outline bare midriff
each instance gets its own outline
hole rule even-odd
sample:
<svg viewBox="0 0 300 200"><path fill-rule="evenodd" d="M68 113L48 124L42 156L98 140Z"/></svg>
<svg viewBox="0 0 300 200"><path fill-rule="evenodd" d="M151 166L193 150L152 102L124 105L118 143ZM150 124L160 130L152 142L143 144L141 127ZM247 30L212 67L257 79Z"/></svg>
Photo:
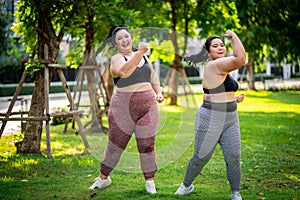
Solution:
<svg viewBox="0 0 300 200"><path fill-rule="evenodd" d="M213 94L204 94L203 96L203 100L210 101L216 103L222 103L231 102L235 101L235 96L234 92L221 92L223 93Z"/></svg>
<svg viewBox="0 0 300 200"><path fill-rule="evenodd" d="M152 89L151 83L145 82L141 83L139 83L132 85L120 88L116 88L116 91L119 92L136 92L150 90Z"/></svg>

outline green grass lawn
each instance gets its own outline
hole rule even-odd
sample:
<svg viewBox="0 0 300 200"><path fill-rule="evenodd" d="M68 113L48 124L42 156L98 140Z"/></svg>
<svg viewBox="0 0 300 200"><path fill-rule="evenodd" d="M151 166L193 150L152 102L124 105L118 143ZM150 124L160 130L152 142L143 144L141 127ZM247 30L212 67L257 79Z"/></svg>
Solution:
<svg viewBox="0 0 300 200"><path fill-rule="evenodd" d="M134 137L130 142L117 168L110 174L113 182L111 186L102 190L89 191L88 187L93 183L93 179L98 176L100 163L107 140L107 135L96 133L88 133L88 140L91 146L90 150L85 150L79 136L71 129L67 135L62 133L64 125L51 126L51 142L53 158L48 159L46 155L45 133L43 133L42 150L41 154L21 155L16 153L14 142L21 140L21 135L2 136L0 140L0 199L204 199L216 200L223 199L229 199L230 189L225 173L225 166L221 150L218 145L212 158L194 182L195 190L188 196L175 196L174 194L182 181L187 163L193 152L193 129L195 113L197 108L176 107L163 104L159 106L160 112L160 120L158 128L156 143L158 170L156 178L157 195L151 195L145 192L145 182L139 166L139 161ZM291 91L281 92L252 92L245 92L245 101L238 106L241 130L242 148L242 178L241 182L243 199L248 200L256 199L265 200L296 200L300 199L300 102L300 92ZM202 96L197 94L196 98L200 105ZM182 102L186 99L182 97Z"/></svg>

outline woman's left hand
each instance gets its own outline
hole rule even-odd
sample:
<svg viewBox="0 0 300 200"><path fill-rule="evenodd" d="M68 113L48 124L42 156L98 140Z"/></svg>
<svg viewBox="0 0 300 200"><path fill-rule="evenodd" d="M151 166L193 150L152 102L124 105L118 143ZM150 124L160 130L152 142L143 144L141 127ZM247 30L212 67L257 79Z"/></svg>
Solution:
<svg viewBox="0 0 300 200"><path fill-rule="evenodd" d="M237 103L239 103L243 101L244 99L244 94L239 94L241 95L235 96L235 98Z"/></svg>
<svg viewBox="0 0 300 200"><path fill-rule="evenodd" d="M164 96L160 93L161 94L157 94L157 101L158 103L162 103L164 100Z"/></svg>

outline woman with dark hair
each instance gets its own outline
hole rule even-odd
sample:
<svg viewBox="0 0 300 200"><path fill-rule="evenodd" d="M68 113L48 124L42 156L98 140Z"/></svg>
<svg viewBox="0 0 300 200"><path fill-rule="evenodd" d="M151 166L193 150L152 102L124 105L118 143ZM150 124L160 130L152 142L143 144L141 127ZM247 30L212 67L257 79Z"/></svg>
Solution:
<svg viewBox="0 0 300 200"><path fill-rule="evenodd" d="M241 68L245 64L246 58L246 54L243 45L237 35L233 32L229 30L225 32L225 37L231 38L233 46L233 56L226 57L226 48L222 38L218 36L212 36L207 39L203 47L207 53L209 58L204 64L204 71L202 83L204 92L202 105L197 111L194 128L195 132L194 152L188 164L183 181L175 194L180 195L186 195L193 191L194 187L192 183L199 174L210 159L218 142L222 149L226 166L226 172L232 191L231 200L241 200L240 189L241 168L240 163L241 151L240 142L240 130L237 109L237 103L242 102L244 98L243 94L237 96L233 93L238 90L239 86L237 82L231 77L229 73L234 70ZM203 62L202 58L206 57L199 54L185 58L186 61L192 63Z"/></svg>
<svg viewBox="0 0 300 200"><path fill-rule="evenodd" d="M155 137L158 120L158 110L156 102L162 103L164 99L157 74L155 72L151 63L145 54L149 51L146 43L140 43L136 50L133 48L131 35L128 29L121 25L111 27L106 43L108 40L117 48L118 53L111 57L111 62L110 71L113 77L116 88L116 93L112 96L108 113L109 129L109 139L107 147L105 151L105 155L100 167L100 175L89 189L104 188L110 185L112 181L109 175L118 163L122 153L125 149L134 131L136 137L136 141L140 157L141 168L143 172L146 182L146 191L152 194L157 192L155 187L154 180L156 170L157 172L155 146Z"/></svg>

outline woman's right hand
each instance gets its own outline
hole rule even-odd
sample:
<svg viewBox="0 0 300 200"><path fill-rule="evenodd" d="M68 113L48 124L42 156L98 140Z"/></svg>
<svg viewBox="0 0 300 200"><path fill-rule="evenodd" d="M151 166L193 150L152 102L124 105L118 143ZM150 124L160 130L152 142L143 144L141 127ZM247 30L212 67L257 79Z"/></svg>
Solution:
<svg viewBox="0 0 300 200"><path fill-rule="evenodd" d="M225 37L232 38L232 37L235 33L233 31L229 30L227 30L224 35Z"/></svg>
<svg viewBox="0 0 300 200"><path fill-rule="evenodd" d="M244 99L244 94L239 94L241 95L235 96L235 98L237 103L239 103L243 101Z"/></svg>
<svg viewBox="0 0 300 200"><path fill-rule="evenodd" d="M139 51L144 54L146 54L149 49L147 44L143 42L140 42L138 46L138 51Z"/></svg>

